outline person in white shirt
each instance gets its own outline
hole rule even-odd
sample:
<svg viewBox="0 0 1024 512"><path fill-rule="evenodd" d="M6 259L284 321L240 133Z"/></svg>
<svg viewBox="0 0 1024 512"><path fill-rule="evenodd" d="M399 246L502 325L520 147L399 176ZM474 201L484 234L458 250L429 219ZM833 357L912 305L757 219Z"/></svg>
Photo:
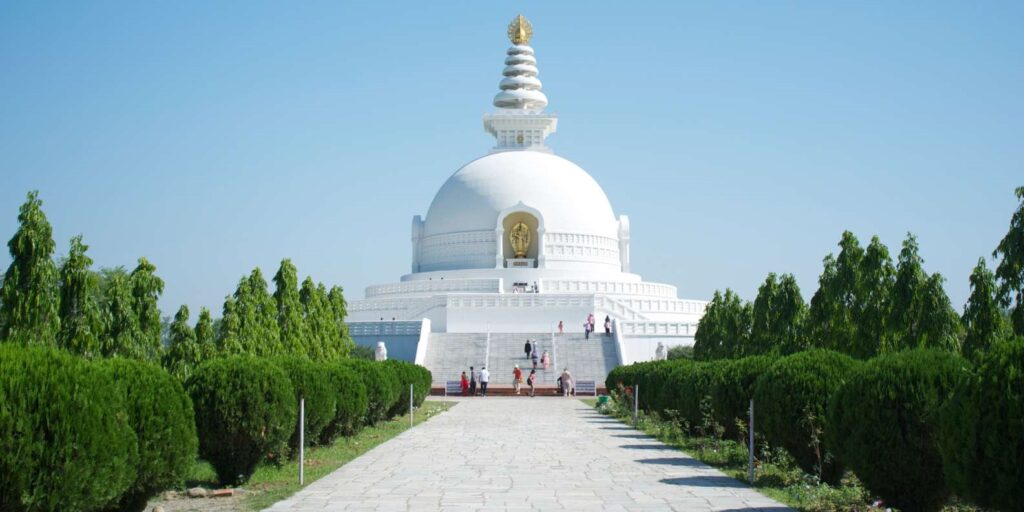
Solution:
<svg viewBox="0 0 1024 512"><path fill-rule="evenodd" d="M573 382L571 374L567 368L565 368L561 376L561 385L564 398L565 397L569 397L572 391L573 387Z"/></svg>
<svg viewBox="0 0 1024 512"><path fill-rule="evenodd" d="M489 372L486 367L482 367L480 371L480 386L481 396L487 396L487 391L489 379Z"/></svg>

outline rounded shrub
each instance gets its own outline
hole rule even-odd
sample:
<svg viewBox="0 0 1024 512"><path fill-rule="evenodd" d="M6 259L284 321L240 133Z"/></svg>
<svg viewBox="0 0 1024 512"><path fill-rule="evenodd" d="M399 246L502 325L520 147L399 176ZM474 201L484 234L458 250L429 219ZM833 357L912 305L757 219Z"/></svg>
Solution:
<svg viewBox="0 0 1024 512"><path fill-rule="evenodd" d="M57 350L0 343L0 511L51 510L99 510L114 506L135 480L138 457L138 443L129 421L123 398L106 373L94 365Z"/></svg>
<svg viewBox="0 0 1024 512"><path fill-rule="evenodd" d="M665 377L663 388L667 396L666 400L668 409L677 411L681 420L685 421L689 426L692 432L706 435L711 434L713 417L710 407L710 395L713 383L725 361L709 361L677 364L669 371Z"/></svg>
<svg viewBox="0 0 1024 512"><path fill-rule="evenodd" d="M749 402L753 397L755 383L760 376L765 373L774 361L774 357L766 356L752 356L739 359L723 361L721 366L711 387L711 405L714 412L715 420L724 427L726 437L735 438L741 434L737 426L737 421L748 423Z"/></svg>
<svg viewBox="0 0 1024 512"><path fill-rule="evenodd" d="M238 485L248 480L261 460L282 454L296 424L297 404L293 387L286 373L271 361L250 356L233 356L208 361L195 369L186 386L193 402L195 413L200 456L212 465L221 483L227 485Z"/></svg>
<svg viewBox="0 0 1024 512"><path fill-rule="evenodd" d="M387 418L388 412L398 399L400 384L397 378L389 368L379 362L352 358L342 361L345 365L352 369L362 380L366 389L368 401L368 412L366 418L367 425L372 425Z"/></svg>
<svg viewBox="0 0 1024 512"><path fill-rule="evenodd" d="M409 362L394 360L388 360L383 363L397 378L400 385L398 399L389 411L388 415L392 417L401 415L408 412L410 405L409 386L413 385L413 405L421 404L430 391L431 377L430 371Z"/></svg>
<svg viewBox="0 0 1024 512"><path fill-rule="evenodd" d="M337 404L334 417L322 431L319 440L320 444L328 445L342 435L354 435L365 423L369 408L369 403L366 386L363 379L348 365L324 362L320 364L328 374L331 393L335 396Z"/></svg>
<svg viewBox="0 0 1024 512"><path fill-rule="evenodd" d="M903 510L939 510L948 497L937 437L940 406L949 398L957 378L969 364L954 353L935 350L911 350L878 356L860 367L836 391L829 404L826 436L831 447L845 466L855 473L868 490L883 498L887 504Z"/></svg>
<svg viewBox="0 0 1024 512"><path fill-rule="evenodd" d="M947 478L953 491L984 507L1002 510L1021 510L1024 505L1024 429L1024 337L1017 337L993 345L979 360L976 372L961 375L953 395L941 412L939 437L941 453Z"/></svg>
<svg viewBox="0 0 1024 512"><path fill-rule="evenodd" d="M197 440L192 403L178 379L154 364L122 358L113 358L96 363L106 371L111 381L116 384L126 406L128 422L136 435L138 456L134 482L121 499L116 509L124 511L143 511L149 498L162 491L181 484L197 456Z"/></svg>
<svg viewBox="0 0 1024 512"><path fill-rule="evenodd" d="M273 362L285 371L294 390L296 401L303 399L305 416L304 424L307 443L319 439L322 431L335 419L338 398L331 380L331 375L325 366L300 357L291 356L273 358ZM290 457L297 457L299 444L298 417L288 442Z"/></svg>
<svg viewBox="0 0 1024 512"><path fill-rule="evenodd" d="M784 448L804 471L817 476L824 482L835 484L841 479L843 468L824 435L827 425L826 413L831 395L858 366L858 362L847 356L836 352L816 349L798 353L776 360L756 382L754 390L755 412L755 430L763 432L771 444Z"/></svg>

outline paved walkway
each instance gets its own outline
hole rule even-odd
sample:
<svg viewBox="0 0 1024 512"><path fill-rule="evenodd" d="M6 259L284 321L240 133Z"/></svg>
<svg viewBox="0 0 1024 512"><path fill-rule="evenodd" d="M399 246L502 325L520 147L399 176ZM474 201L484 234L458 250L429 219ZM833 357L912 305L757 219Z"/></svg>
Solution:
<svg viewBox="0 0 1024 512"><path fill-rule="evenodd" d="M491 398L465 399L450 410L381 445L269 509L274 511L371 510L489 510L653 511L658 510L715 511L745 510L784 511L789 509L688 456L595 411L578 400L554 398Z"/></svg>

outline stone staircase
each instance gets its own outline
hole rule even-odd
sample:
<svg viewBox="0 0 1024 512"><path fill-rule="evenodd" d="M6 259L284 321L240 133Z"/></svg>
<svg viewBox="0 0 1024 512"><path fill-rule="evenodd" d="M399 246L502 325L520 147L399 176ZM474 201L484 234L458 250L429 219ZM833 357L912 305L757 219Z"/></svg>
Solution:
<svg viewBox="0 0 1024 512"><path fill-rule="evenodd" d="M434 386L443 386L447 380L458 380L462 371L468 371L470 364L477 369L486 364L491 376L491 386L511 386L513 367L518 364L524 373L524 380L532 368L532 360L525 358L524 345L527 339L536 340L538 349L542 353L547 350L552 360L547 371L538 363L537 382L538 387L554 387L563 368L567 367L577 380L595 380L600 387L609 372L620 364L612 338L601 334L594 334L587 341L583 334L571 333L555 334L553 340L551 333L493 333L489 336L485 333L431 333L424 365L433 373Z"/></svg>

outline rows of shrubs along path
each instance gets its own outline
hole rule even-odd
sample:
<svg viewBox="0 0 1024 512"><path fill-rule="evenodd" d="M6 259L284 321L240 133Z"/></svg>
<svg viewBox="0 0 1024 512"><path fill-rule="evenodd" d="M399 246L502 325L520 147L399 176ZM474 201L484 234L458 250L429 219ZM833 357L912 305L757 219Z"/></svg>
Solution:
<svg viewBox="0 0 1024 512"><path fill-rule="evenodd" d="M277 511L346 510L580 510L597 511L664 510L712 511L743 510L785 511L790 509L714 469L615 420L602 415L576 399L467 398L446 413L383 444L268 510Z"/></svg>

